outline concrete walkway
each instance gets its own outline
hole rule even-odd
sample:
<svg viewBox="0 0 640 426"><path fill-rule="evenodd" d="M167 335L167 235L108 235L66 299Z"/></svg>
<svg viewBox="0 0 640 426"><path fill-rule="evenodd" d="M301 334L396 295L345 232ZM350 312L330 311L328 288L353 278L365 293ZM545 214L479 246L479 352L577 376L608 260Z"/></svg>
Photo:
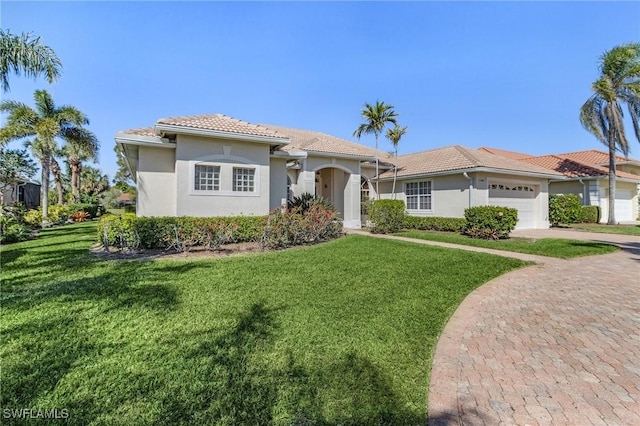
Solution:
<svg viewBox="0 0 640 426"><path fill-rule="evenodd" d="M457 309L442 333L434 354L429 393L429 425L640 425L640 238L634 237L551 229L530 231L516 231L512 235L536 238L553 237L615 243L623 249L613 254L564 260L474 248L454 247L537 261L536 265L503 275L472 292Z"/></svg>

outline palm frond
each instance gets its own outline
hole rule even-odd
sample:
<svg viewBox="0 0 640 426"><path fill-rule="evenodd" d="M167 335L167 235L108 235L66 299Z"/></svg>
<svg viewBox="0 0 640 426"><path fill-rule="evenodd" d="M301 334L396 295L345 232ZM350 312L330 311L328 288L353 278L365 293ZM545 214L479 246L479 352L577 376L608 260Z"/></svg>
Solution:
<svg viewBox="0 0 640 426"><path fill-rule="evenodd" d="M591 133L601 142L607 146L607 141L604 136L607 132L607 125L606 119L602 115L604 108L602 109L603 101L598 95L593 95L582 105L579 118L582 125L585 129Z"/></svg>

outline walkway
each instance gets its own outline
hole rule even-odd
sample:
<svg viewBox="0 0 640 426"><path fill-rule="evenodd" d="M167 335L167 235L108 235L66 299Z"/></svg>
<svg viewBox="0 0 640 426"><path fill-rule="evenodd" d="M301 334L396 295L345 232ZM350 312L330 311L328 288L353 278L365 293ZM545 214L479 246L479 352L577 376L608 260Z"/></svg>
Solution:
<svg viewBox="0 0 640 426"><path fill-rule="evenodd" d="M500 255L535 261L539 264L506 274L484 285L469 295L458 308L443 331L435 351L429 391L429 425L640 425L640 238L634 237L551 229L553 230L515 231L514 236L567 238L615 243L623 248L618 253L567 260L525 257L514 253L499 252Z"/></svg>

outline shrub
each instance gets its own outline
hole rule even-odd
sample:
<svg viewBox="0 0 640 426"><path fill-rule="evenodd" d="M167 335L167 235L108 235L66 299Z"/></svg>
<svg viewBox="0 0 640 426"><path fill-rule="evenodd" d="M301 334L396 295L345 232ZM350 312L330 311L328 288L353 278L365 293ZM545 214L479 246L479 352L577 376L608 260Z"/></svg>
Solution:
<svg viewBox="0 0 640 426"><path fill-rule="evenodd" d="M136 206L134 205L125 205L123 208L125 213L136 213Z"/></svg>
<svg viewBox="0 0 640 426"><path fill-rule="evenodd" d="M32 209L27 212L23 217L24 222L31 226L32 227L38 227L41 225L42 221L42 212L39 210Z"/></svg>
<svg viewBox="0 0 640 426"><path fill-rule="evenodd" d="M54 224L61 224L67 222L71 216L71 212L68 206L62 205L50 205L48 211L48 221Z"/></svg>
<svg viewBox="0 0 640 426"><path fill-rule="evenodd" d="M284 248L297 245L316 243L338 237L342 230L342 224L337 218L337 212L333 207L327 208L325 204L320 201L311 201L305 211L299 206L283 213L278 209L271 211L261 241L262 246L268 248Z"/></svg>
<svg viewBox="0 0 640 426"><path fill-rule="evenodd" d="M72 217L75 212L81 211L86 212L89 216L89 218L95 218L103 214L104 214L104 207L98 204L86 203L73 203L68 205L69 210Z"/></svg>
<svg viewBox="0 0 640 426"><path fill-rule="evenodd" d="M300 209L300 213L304 214L311 206L311 205L319 203L326 209L333 209L334 207L328 199L312 194L308 193L304 193L299 196L293 197L293 199L287 202L287 206L288 210Z"/></svg>
<svg viewBox="0 0 640 426"><path fill-rule="evenodd" d="M601 211L599 206L582 206L581 217L580 223L599 223L601 218Z"/></svg>
<svg viewBox="0 0 640 426"><path fill-rule="evenodd" d="M403 222L403 228L408 229L429 230L433 231L456 232L461 232L464 228L466 224L466 220L462 218L432 217L422 217L406 215Z"/></svg>
<svg viewBox="0 0 640 426"><path fill-rule="evenodd" d="M465 213L466 225L463 231L466 234L474 238L487 239L493 239L508 238L510 232L514 230L517 223L517 210L513 208L494 206L478 206L465 209Z"/></svg>
<svg viewBox="0 0 640 426"><path fill-rule="evenodd" d="M369 218L372 223L371 232L374 233L391 233L399 231L403 226L405 215L405 208L404 201L400 200L395 200L385 199L383 200L375 200L371 205Z"/></svg>
<svg viewBox="0 0 640 426"><path fill-rule="evenodd" d="M137 232L135 228L136 216L132 214L116 215L109 214L101 217L98 223L97 231L98 235L98 240L102 242L104 248L108 250L112 245L122 250L136 250L140 245L140 240Z"/></svg>
<svg viewBox="0 0 640 426"><path fill-rule="evenodd" d="M18 223L15 219L4 216L0 216L0 243L5 244L18 242L27 240L31 238L31 231L28 227L21 223Z"/></svg>
<svg viewBox="0 0 640 426"><path fill-rule="evenodd" d="M80 210L73 213L72 212L71 219L75 222L83 222L90 218L89 214L85 211Z"/></svg>
<svg viewBox="0 0 640 426"><path fill-rule="evenodd" d="M565 194L567 195L558 194L550 197L549 202L549 219L553 227L562 224L568 224L577 223L581 220L582 214L582 208L579 196L575 194Z"/></svg>

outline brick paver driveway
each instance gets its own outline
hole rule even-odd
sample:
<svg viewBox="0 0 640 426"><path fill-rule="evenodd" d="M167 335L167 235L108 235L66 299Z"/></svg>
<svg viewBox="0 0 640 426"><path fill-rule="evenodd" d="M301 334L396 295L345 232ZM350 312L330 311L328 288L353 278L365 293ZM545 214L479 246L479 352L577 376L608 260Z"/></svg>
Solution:
<svg viewBox="0 0 640 426"><path fill-rule="evenodd" d="M640 425L640 238L573 231L532 231L535 238L548 236L614 242L624 249L614 254L568 260L545 259L542 263L507 274L479 288L466 298L445 328L435 351L429 395L429 424L506 425L566 424L575 425Z"/></svg>

